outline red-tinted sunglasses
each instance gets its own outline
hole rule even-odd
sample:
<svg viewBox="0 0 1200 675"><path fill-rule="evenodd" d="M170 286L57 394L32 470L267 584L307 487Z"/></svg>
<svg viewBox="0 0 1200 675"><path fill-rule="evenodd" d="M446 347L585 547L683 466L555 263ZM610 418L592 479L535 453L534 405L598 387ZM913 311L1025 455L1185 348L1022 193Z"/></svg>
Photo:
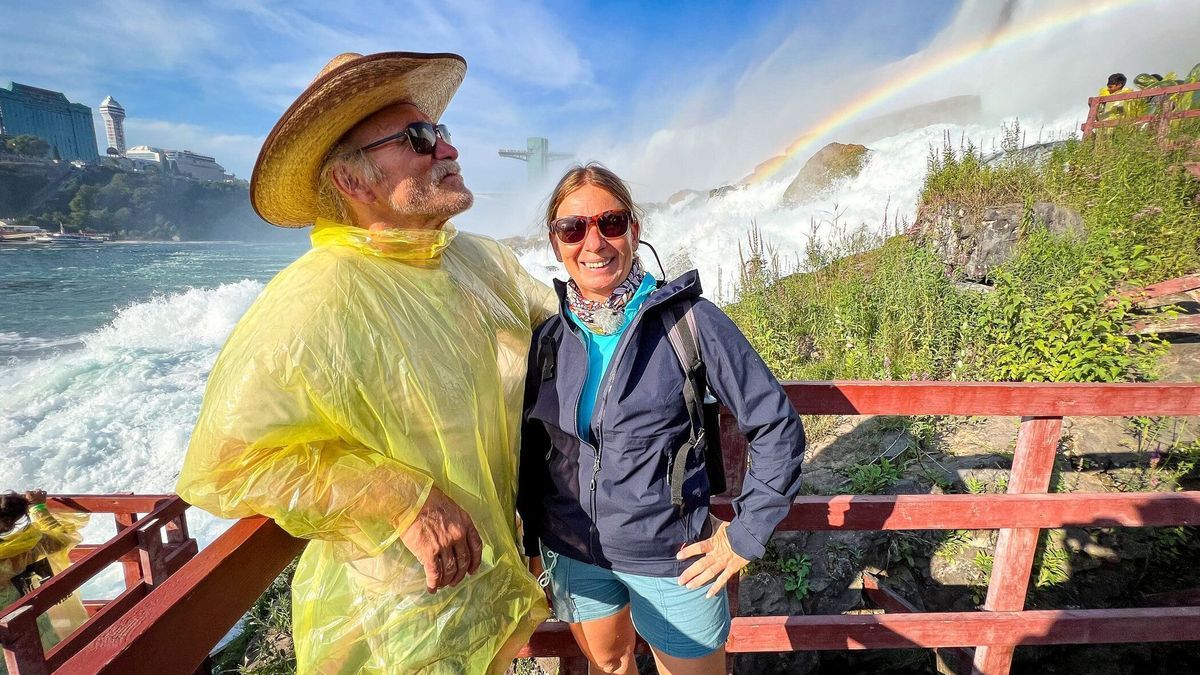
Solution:
<svg viewBox="0 0 1200 675"><path fill-rule="evenodd" d="M567 216L553 220L550 225L550 229L562 243L575 244L582 242L586 236L587 229L590 224L595 224L601 236L610 239L620 238L627 233L633 220L631 212L627 209L614 209L591 216L575 215Z"/></svg>

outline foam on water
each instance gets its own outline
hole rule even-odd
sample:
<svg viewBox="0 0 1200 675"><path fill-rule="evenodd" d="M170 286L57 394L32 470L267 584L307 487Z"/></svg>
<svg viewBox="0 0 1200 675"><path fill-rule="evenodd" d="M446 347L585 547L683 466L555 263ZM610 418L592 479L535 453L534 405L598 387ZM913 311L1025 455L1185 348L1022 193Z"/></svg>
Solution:
<svg viewBox="0 0 1200 675"><path fill-rule="evenodd" d="M256 281L244 281L208 289L195 289L123 308L108 326L81 338L83 348L0 370L0 487L37 487L60 493L172 493L192 427L197 417L207 375L225 338L264 286ZM224 525L200 513L188 515L193 531L205 544L217 535ZM111 535L113 525L108 517L96 517L86 533L88 541L100 541ZM112 573L89 591L101 595L110 594L118 582Z"/></svg>

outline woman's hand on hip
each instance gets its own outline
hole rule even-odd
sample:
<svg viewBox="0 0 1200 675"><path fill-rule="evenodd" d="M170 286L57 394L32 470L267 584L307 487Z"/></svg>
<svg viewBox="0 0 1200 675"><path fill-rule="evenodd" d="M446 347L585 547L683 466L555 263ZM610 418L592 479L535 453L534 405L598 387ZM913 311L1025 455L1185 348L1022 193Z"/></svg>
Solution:
<svg viewBox="0 0 1200 675"><path fill-rule="evenodd" d="M698 588L715 579L705 597L714 597L734 575L750 562L732 550L727 531L729 522L719 521L712 537L684 547L677 555L677 559L682 560L698 556L702 556L698 560L688 567L678 579L679 583L690 589Z"/></svg>

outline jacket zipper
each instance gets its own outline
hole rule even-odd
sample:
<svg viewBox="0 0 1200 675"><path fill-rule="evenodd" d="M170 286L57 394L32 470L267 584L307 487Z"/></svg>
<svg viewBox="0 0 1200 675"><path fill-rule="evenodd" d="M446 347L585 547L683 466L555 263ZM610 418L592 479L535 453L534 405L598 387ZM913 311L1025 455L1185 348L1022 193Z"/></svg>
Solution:
<svg viewBox="0 0 1200 675"><path fill-rule="evenodd" d="M597 561L594 551L598 534L595 521L596 517L596 496L597 476L600 466L599 448L589 443L581 437L579 443L592 449L594 458L589 496L591 508L589 515L589 529L588 554L592 562ZM574 402L571 415L572 431L578 434L578 410L583 391L582 386ZM559 319L568 323L566 329L574 335L585 351L585 360L588 348L583 337L577 333L566 317Z"/></svg>
<svg viewBox="0 0 1200 675"><path fill-rule="evenodd" d="M590 485L590 497L591 511L588 553L593 562L597 559L594 552L598 544L598 530L596 525L597 503L597 478L601 465L601 452L603 445L603 416L608 396L613 384L615 370L631 340L631 336L647 310L660 304L669 298L660 299L655 302L648 298L628 326L623 335L600 388L601 394L599 410L594 410L592 419L596 421L596 442L595 447L580 437L580 442L593 450L594 460ZM576 332L569 319L560 312L560 320L566 322L567 328L578 339L586 354L588 349L584 338ZM581 388L572 410L572 430L578 433L578 406L583 393Z"/></svg>
<svg viewBox="0 0 1200 675"><path fill-rule="evenodd" d="M593 420L596 424L596 434L597 443L591 490L591 495L593 515L592 537L598 545L598 531L595 525L595 516L597 508L596 495L596 477L601 467L601 455L603 447L603 428L604 414L608 397L616 377L616 370L630 342L634 333L646 311L653 305L647 300L633 318L623 334L599 389L600 394L599 407L593 411Z"/></svg>

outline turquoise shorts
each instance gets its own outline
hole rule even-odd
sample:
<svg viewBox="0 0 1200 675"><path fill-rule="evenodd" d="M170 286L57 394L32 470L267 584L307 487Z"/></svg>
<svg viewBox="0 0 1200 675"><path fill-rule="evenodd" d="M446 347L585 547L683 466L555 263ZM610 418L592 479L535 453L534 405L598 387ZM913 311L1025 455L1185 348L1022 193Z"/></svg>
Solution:
<svg viewBox="0 0 1200 675"><path fill-rule="evenodd" d="M575 560L542 547L543 564L551 591L552 604L557 619L571 623L579 623L609 617L629 604L635 629L654 649L676 658L699 658L714 652L725 644L732 624L725 588L712 598L704 597L710 585L689 589L679 584L676 577L654 577L609 570Z"/></svg>

